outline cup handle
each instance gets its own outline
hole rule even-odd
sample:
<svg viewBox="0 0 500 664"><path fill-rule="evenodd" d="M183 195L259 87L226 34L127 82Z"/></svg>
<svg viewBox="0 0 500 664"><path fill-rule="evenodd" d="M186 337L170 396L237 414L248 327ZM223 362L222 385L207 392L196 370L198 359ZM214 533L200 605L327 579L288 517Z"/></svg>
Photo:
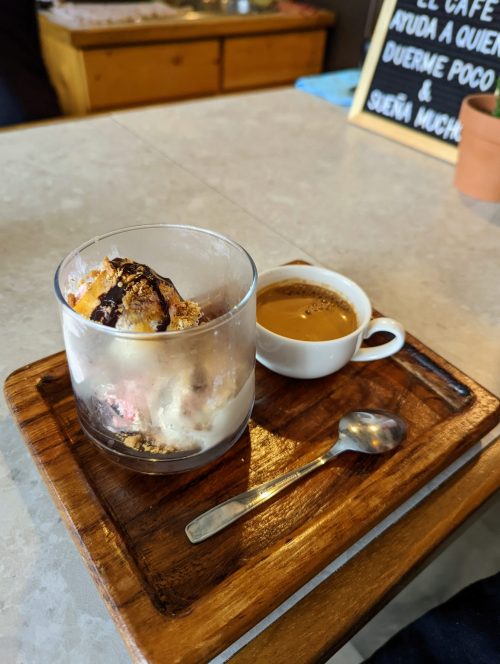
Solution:
<svg viewBox="0 0 500 664"><path fill-rule="evenodd" d="M394 319L382 317L371 320L363 334L364 339L369 337L377 332L388 332L394 335L394 339L378 346L364 348L360 348L351 359L353 361L367 361L381 359L396 353L401 349L404 344L405 338L405 331L402 325Z"/></svg>

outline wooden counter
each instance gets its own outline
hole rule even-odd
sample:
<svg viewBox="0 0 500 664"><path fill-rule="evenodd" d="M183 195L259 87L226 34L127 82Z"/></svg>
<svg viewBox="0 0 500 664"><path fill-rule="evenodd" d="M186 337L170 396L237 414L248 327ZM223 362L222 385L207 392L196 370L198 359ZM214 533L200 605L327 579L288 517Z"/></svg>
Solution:
<svg viewBox="0 0 500 664"><path fill-rule="evenodd" d="M39 18L42 49L47 67L64 114L81 115L96 111L289 83L300 76L317 73L322 70L327 29L334 24L334 15L326 10L308 16L290 15L278 13L230 16L189 12L179 17L142 23L80 28L73 28L57 23L47 13L40 13Z"/></svg>

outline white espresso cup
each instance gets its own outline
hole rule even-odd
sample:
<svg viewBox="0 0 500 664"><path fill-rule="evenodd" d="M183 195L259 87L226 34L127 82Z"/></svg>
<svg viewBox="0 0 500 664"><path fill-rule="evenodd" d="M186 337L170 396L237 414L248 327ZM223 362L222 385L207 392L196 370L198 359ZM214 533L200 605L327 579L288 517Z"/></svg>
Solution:
<svg viewBox="0 0 500 664"><path fill-rule="evenodd" d="M341 274L321 267L305 265L287 265L262 272L259 276L257 288L257 297L260 290L275 283L291 280L298 280L325 287L338 293L354 308L358 323L357 329L345 336L335 339L323 341L309 341L292 339L275 333L257 323L257 358L260 363L279 374L295 378L306 379L322 377L337 371L350 361L369 361L384 358L393 354L400 350L405 340L405 331L400 323L390 318L378 318L371 320L372 308L367 295L356 283ZM362 341L376 332L387 332L395 336L389 342L373 347L361 348Z"/></svg>

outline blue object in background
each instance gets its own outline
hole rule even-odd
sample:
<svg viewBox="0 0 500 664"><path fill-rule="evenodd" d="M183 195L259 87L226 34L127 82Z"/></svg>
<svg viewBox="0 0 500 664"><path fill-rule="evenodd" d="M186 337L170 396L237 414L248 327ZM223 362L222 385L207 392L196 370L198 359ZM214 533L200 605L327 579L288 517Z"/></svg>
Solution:
<svg viewBox="0 0 500 664"><path fill-rule="evenodd" d="M340 71L318 75L298 78L295 84L296 88L308 93L326 100L336 105L347 107L351 106L355 90L359 82L361 69L347 69Z"/></svg>

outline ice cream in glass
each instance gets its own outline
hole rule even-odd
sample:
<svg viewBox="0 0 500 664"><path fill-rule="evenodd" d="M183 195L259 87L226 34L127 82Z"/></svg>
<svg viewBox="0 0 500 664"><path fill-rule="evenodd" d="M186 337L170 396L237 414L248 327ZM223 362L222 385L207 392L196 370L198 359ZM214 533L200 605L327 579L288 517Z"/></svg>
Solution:
<svg viewBox="0 0 500 664"><path fill-rule="evenodd" d="M186 226L154 225L124 229L93 239L72 252L59 266L54 281L59 301L67 358L80 421L86 434L118 463L145 473L168 473L189 470L207 463L229 449L245 429L254 401L256 265L244 249L227 238L205 230Z"/></svg>

